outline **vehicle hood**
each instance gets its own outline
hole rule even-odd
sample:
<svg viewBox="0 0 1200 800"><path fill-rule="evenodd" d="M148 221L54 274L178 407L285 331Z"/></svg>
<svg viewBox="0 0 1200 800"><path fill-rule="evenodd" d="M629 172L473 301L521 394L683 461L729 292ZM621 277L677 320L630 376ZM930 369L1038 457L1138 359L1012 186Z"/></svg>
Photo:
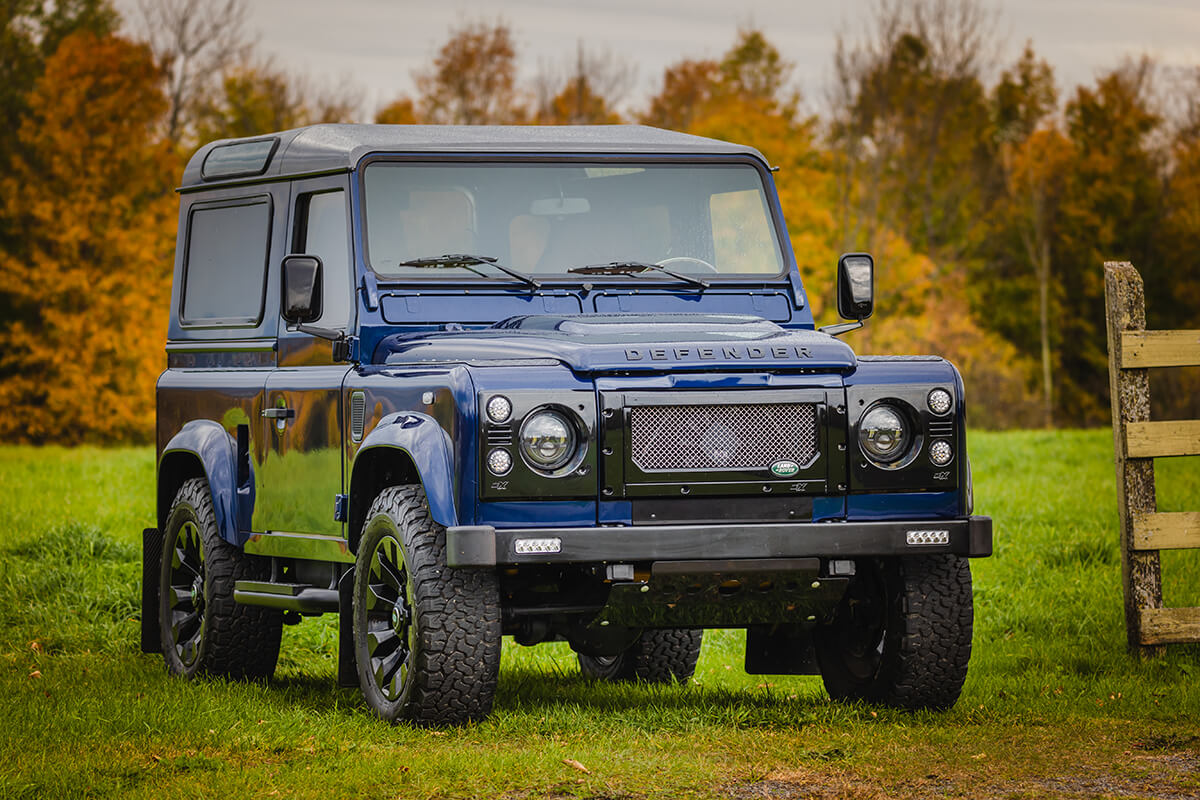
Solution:
<svg viewBox="0 0 1200 800"><path fill-rule="evenodd" d="M483 329L394 334L380 341L375 360L392 365L456 362L474 364L558 361L581 373L696 370L798 369L848 371L856 367L856 357L848 345L828 335L808 329L787 329L756 316L670 313L663 314L575 315L537 315L514 317Z"/></svg>

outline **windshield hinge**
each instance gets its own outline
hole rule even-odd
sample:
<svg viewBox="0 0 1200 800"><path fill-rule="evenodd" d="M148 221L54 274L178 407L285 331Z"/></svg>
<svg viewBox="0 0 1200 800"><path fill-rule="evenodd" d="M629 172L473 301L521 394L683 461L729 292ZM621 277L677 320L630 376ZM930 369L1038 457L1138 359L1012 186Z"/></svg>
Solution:
<svg viewBox="0 0 1200 800"><path fill-rule="evenodd" d="M362 277L360 284L361 291L362 291L365 305L368 310L373 311L377 310L379 303L377 283L373 274L365 273Z"/></svg>

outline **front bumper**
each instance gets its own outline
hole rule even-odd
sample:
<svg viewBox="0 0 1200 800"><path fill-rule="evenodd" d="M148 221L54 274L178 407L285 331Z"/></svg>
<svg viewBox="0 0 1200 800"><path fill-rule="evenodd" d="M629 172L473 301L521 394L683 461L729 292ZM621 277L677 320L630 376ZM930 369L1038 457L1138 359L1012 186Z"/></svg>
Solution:
<svg viewBox="0 0 1200 800"><path fill-rule="evenodd" d="M966 519L860 522L694 525L497 529L492 526L457 526L446 529L447 562L450 567L486 567L502 565L670 561L824 557L841 559L931 554L952 554L970 557L987 557L992 553L992 518L973 515Z"/></svg>

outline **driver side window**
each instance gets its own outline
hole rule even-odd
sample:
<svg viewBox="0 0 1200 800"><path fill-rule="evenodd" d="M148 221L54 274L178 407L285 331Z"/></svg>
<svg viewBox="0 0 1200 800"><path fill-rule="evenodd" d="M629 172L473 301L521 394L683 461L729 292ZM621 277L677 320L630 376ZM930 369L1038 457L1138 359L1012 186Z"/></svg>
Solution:
<svg viewBox="0 0 1200 800"><path fill-rule="evenodd" d="M345 191L339 190L301 195L297 206L296 235L292 252L318 256L323 264L323 309L321 318L315 324L334 329L343 329L349 324L351 295L350 286L351 274Z"/></svg>

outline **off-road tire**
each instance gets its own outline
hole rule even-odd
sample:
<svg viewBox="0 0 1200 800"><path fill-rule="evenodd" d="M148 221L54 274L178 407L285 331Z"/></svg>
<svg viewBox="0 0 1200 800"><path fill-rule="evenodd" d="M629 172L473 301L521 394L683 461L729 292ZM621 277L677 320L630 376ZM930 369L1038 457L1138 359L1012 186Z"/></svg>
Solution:
<svg viewBox="0 0 1200 800"><path fill-rule="evenodd" d="M279 655L282 624L282 611L238 604L234 599L234 585L239 580L265 580L269 578L269 563L246 554L220 537L207 481L201 477L185 481L176 494L165 524L159 587L160 638L166 666L171 673L191 678L201 674L239 679L267 679L273 675ZM198 582L204 589L185 599L171 592L172 582L181 585L181 576L190 570L176 565L174 557L186 538L192 540L189 549L203 553ZM182 653L177 646L173 617L197 613L200 626L197 644Z"/></svg>
<svg viewBox="0 0 1200 800"><path fill-rule="evenodd" d="M859 571L831 623L817 627L814 638L823 681L830 696L835 700L859 701L912 710L921 709L943 710L954 706L963 688L971 652L973 621L972 583L968 559L951 554L859 561Z"/></svg>
<svg viewBox="0 0 1200 800"><path fill-rule="evenodd" d="M585 677L617 681L640 681L652 683L686 682L694 673L702 642L703 629L652 629L644 631L635 643L617 656L593 656L577 653L581 672Z"/></svg>
<svg viewBox="0 0 1200 800"><path fill-rule="evenodd" d="M446 566L444 528L433 521L421 486L397 486L382 490L369 509L358 546L353 591L353 639L359 684L369 708L379 717L392 723L404 721L423 726L457 725L485 718L491 711L498 677L502 637L498 582L494 572L484 569L451 569ZM383 563L373 576L372 567L376 552L403 572L404 609L389 617L375 592L388 589L383 583ZM393 625L402 625L405 633L395 633L396 644L374 666L368 644L390 638L384 617ZM391 667L387 659L399 649L406 651L396 672L402 678L394 684L389 678L382 686L374 671Z"/></svg>

